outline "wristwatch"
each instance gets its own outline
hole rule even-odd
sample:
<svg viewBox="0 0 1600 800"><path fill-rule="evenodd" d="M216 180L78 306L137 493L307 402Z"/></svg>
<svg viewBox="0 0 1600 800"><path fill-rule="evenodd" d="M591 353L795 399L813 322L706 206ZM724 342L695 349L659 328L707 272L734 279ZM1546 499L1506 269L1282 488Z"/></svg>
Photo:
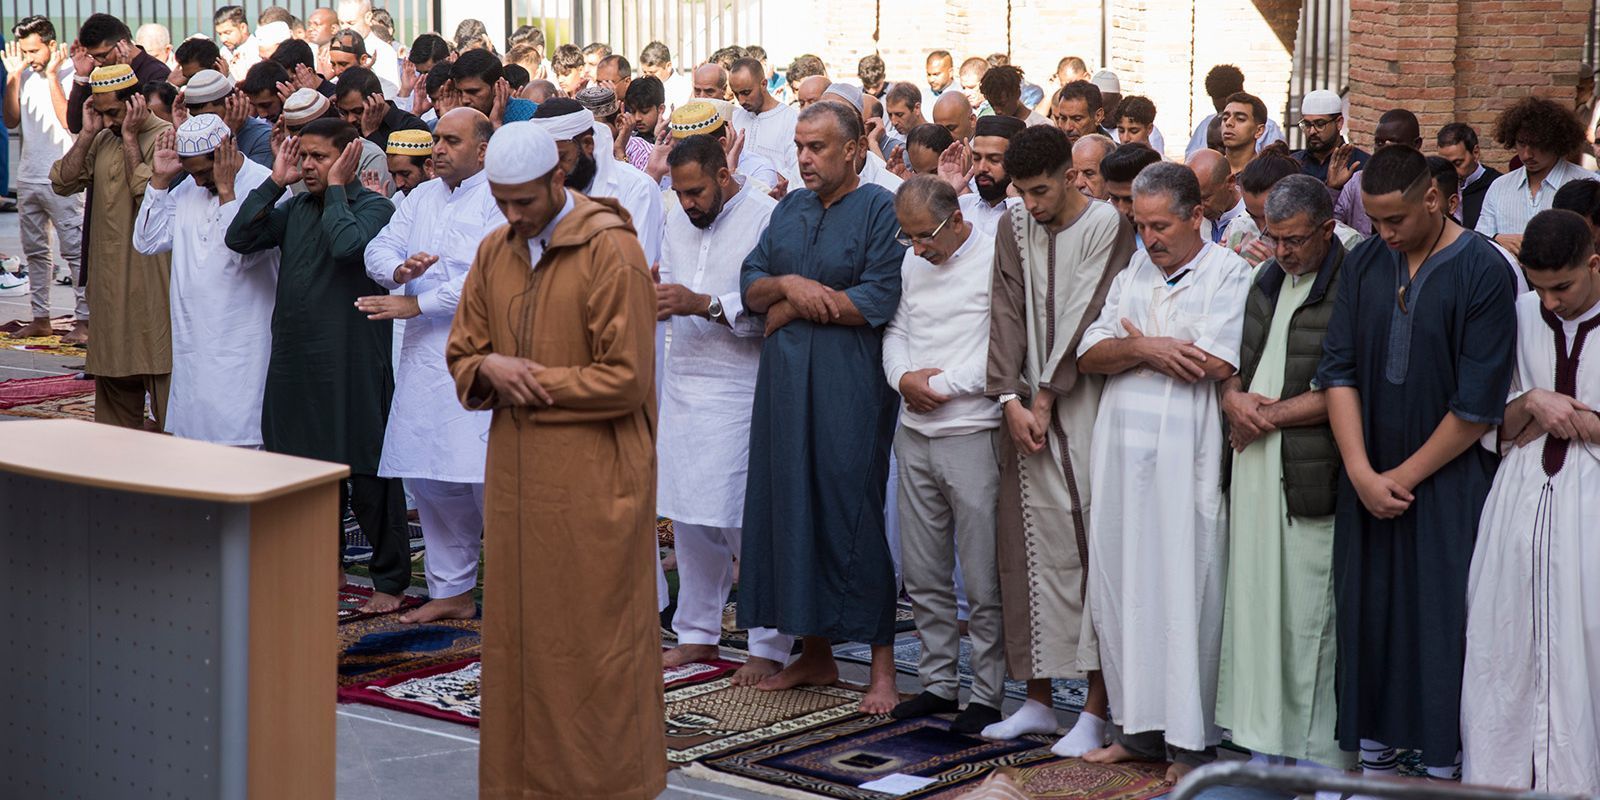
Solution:
<svg viewBox="0 0 1600 800"><path fill-rule="evenodd" d="M723 324L727 324L725 313L719 297L712 296L710 300L707 312L707 318L714 323Z"/></svg>
<svg viewBox="0 0 1600 800"><path fill-rule="evenodd" d="M1018 401L1020 398L1018 394L1014 393L1006 393L998 396L998 403L1003 407L1007 404L1013 401Z"/></svg>

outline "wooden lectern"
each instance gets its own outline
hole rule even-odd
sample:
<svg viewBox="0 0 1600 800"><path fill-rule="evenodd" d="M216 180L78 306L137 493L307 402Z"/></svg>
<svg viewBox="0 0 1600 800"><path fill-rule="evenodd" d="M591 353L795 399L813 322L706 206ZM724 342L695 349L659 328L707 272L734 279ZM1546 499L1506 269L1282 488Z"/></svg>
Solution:
<svg viewBox="0 0 1600 800"><path fill-rule="evenodd" d="M0 798L223 798L333 800L335 787L336 583L339 481L349 473L344 465L225 447L74 420L0 422L0 728Z"/></svg>

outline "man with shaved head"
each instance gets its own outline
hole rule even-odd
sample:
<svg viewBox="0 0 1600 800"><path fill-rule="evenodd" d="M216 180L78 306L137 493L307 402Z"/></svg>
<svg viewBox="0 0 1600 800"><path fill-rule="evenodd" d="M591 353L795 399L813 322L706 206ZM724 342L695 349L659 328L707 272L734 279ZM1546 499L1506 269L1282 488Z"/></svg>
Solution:
<svg viewBox="0 0 1600 800"><path fill-rule="evenodd" d="M972 136L977 116L964 94L956 92L943 94L932 104L933 122L946 128L957 141L968 141Z"/></svg>
<svg viewBox="0 0 1600 800"><path fill-rule="evenodd" d="M896 241L898 227L890 191L863 183L853 167L867 143L860 116L843 103L818 102L801 112L795 134L802 188L793 188L775 208L768 227L744 262L741 285L745 310L767 317L752 414L737 624L744 629L768 627L805 637L802 656L783 670L756 685L765 691L834 683L838 678L831 640L872 644L871 685L859 708L866 714L886 714L898 703L893 659L895 578L883 524L890 447L899 399L882 377L882 331L899 306L904 247ZM836 477L851 475L857 490L837 492Z"/></svg>
<svg viewBox="0 0 1600 800"><path fill-rule="evenodd" d="M692 99L710 99L726 101L730 99L728 89L728 73L718 64L708 62L697 67L692 74Z"/></svg>
<svg viewBox="0 0 1600 800"><path fill-rule="evenodd" d="M935 103L946 91L951 89L957 78L956 67L952 54L948 51L943 49L930 52L926 60L926 71L927 83L922 87L923 103L924 109L932 109Z"/></svg>
<svg viewBox="0 0 1600 800"><path fill-rule="evenodd" d="M1195 174L1200 184L1202 197L1202 210L1204 219L1201 230L1202 236L1212 243L1221 243L1224 232L1233 219L1245 213L1245 208L1228 161L1221 153L1207 149L1194 152L1187 157L1186 163Z"/></svg>
<svg viewBox="0 0 1600 800"><path fill-rule="evenodd" d="M831 84L830 80L824 76L814 75L802 79L796 87L796 96L799 110L803 110L818 101Z"/></svg>
<svg viewBox="0 0 1600 800"><path fill-rule="evenodd" d="M477 582L483 514L483 485L489 414L465 410L456 400L454 384L448 372L440 368L456 307L479 242L506 221L494 202L483 172L484 153L495 128L487 116L473 108L460 106L438 119L432 153L435 177L405 194L387 225L365 248L366 271L373 282L396 293L361 297L356 306L372 320L406 320L379 473L381 477L402 479L417 506L428 551L426 570L430 602L401 616L401 622L422 623L443 619L469 619L478 613L472 592Z"/></svg>
<svg viewBox="0 0 1600 800"><path fill-rule="evenodd" d="M729 75L728 84L736 105L732 120L733 128L745 135L745 150L763 155L782 171L791 171L797 161L793 135L799 112L793 107L781 102L768 91L767 78L759 60L746 58L735 61Z"/></svg>

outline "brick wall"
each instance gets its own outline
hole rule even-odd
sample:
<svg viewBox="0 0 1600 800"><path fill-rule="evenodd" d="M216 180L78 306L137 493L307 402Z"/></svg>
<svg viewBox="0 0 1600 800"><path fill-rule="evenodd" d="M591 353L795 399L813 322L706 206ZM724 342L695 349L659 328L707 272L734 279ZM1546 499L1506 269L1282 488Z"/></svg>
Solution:
<svg viewBox="0 0 1600 800"><path fill-rule="evenodd" d="M1494 120L1505 107L1530 93L1574 102L1590 0L1351 0L1350 126L1353 140L1368 148L1378 117L1389 108L1405 107L1417 112L1428 151L1439 126L1459 120L1476 126L1483 141L1485 160L1502 168L1511 155L1487 139Z"/></svg>

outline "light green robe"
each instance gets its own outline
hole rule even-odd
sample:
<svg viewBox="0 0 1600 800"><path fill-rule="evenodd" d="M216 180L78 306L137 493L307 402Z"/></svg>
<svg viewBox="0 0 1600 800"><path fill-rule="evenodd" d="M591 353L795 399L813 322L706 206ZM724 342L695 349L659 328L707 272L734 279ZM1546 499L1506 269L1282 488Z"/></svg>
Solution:
<svg viewBox="0 0 1600 800"><path fill-rule="evenodd" d="M1261 754L1308 760L1342 769L1353 766L1352 755L1340 750L1336 741L1335 644L1332 565L1334 517L1289 518L1282 486L1282 435L1272 431L1234 455L1230 501L1230 553L1216 715L1217 725L1232 730L1232 742ZM1289 327L1294 311L1304 303L1315 281L1315 273L1284 281L1259 365L1247 391L1273 398L1281 397Z"/></svg>

